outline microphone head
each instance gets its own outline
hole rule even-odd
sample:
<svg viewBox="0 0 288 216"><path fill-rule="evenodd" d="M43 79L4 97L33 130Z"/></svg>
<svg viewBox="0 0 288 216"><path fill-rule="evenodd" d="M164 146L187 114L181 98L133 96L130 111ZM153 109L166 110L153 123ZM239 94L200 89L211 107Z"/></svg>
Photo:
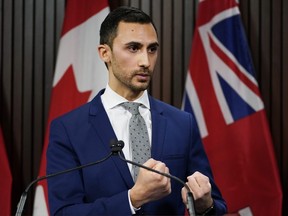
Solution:
<svg viewBox="0 0 288 216"><path fill-rule="evenodd" d="M119 152L123 149L124 145L124 142L121 140L112 139L110 142L110 147L113 154L118 154L118 152Z"/></svg>

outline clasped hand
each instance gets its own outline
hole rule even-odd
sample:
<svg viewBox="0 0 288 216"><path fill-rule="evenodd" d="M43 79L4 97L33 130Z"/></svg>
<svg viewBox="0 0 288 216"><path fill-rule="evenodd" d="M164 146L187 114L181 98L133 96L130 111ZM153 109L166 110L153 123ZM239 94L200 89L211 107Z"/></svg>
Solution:
<svg viewBox="0 0 288 216"><path fill-rule="evenodd" d="M160 199L170 194L171 192L171 182L170 178L166 177L142 168L140 168L137 180L136 179L135 185L131 188L130 195L131 202L134 207L137 208L148 202ZM211 185L208 177L204 175L199 172L196 172L188 177L187 178L187 184L191 191L193 195L195 203L195 210L200 213L203 212L213 204L213 200L211 194ZM169 174L169 168L162 162L152 159L147 160L143 165L156 170L160 172ZM187 202L187 190L183 186L181 193L184 204L188 203Z"/></svg>
<svg viewBox="0 0 288 216"><path fill-rule="evenodd" d="M196 212L201 213L205 212L205 210L212 206L213 202L213 200L211 194L211 185L208 177L199 172L195 172L186 179L188 180L186 183L190 189L193 195L195 208ZM186 205L187 201L187 191L185 187L183 187L181 192L183 201Z"/></svg>
<svg viewBox="0 0 288 216"><path fill-rule="evenodd" d="M130 197L132 205L137 208L148 202L160 199L166 196L171 193L171 182L170 178L163 176L145 169L140 168L137 180L136 181L130 192ZM167 166L163 162L157 161L153 159L150 159L142 165L151 168L160 172L169 174L169 170Z"/></svg>

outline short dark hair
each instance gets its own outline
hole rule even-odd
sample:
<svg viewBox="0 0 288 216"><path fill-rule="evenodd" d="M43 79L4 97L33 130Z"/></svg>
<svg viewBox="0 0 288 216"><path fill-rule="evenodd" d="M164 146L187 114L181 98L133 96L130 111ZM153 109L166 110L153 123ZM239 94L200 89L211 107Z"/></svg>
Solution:
<svg viewBox="0 0 288 216"><path fill-rule="evenodd" d="M100 30L100 44L106 44L110 46L112 48L113 41L117 35L118 26L121 21L129 23L137 23L146 24L151 23L155 29L155 30L157 34L157 30L151 18L145 13L139 9L132 7L122 6L117 8L108 14L104 21L102 22Z"/></svg>

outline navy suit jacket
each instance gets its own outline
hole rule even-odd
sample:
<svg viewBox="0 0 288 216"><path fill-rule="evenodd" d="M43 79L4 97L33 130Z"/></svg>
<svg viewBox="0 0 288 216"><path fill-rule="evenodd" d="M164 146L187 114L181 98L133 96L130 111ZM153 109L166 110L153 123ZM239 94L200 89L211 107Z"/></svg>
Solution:
<svg viewBox="0 0 288 216"><path fill-rule="evenodd" d="M84 169L48 179L48 192L50 211L51 215L131 215L127 191L133 187L134 183L127 164L117 156L113 156L104 162ZM186 183L186 177L197 171L209 177L212 187L212 194L215 204L216 214L220 215L226 212L226 204L214 182L211 170L199 136L195 120L192 115L155 99L149 96L152 121L152 142L151 154L154 159L164 162L169 169L171 174L178 177ZM92 101L54 120L50 127L50 139L47 154L47 174L56 172L102 159L111 152L109 144L111 139L117 139L115 134L102 104L100 96L105 90L101 90ZM171 194L162 199L143 205L138 213L149 215L184 215L185 206L182 201L181 194L182 185L171 179L172 190Z"/></svg>

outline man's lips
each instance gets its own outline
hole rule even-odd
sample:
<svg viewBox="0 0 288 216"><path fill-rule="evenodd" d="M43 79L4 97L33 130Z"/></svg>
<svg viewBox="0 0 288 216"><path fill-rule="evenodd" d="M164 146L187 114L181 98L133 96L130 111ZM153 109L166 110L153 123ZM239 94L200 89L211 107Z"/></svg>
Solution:
<svg viewBox="0 0 288 216"><path fill-rule="evenodd" d="M138 73L135 75L140 76L146 77L151 75L148 74L148 73Z"/></svg>
<svg viewBox="0 0 288 216"><path fill-rule="evenodd" d="M135 74L136 77L141 80L145 80L145 81L149 79L150 77L150 75L146 73L139 73Z"/></svg>

